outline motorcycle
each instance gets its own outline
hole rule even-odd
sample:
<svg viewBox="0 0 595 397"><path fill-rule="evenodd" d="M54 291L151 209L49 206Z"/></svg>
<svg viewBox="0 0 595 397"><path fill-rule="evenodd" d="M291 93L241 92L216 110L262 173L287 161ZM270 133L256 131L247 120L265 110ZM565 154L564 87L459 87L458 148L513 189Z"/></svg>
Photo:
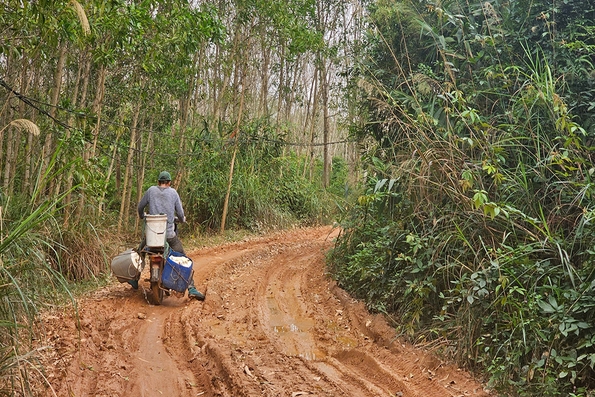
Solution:
<svg viewBox="0 0 595 397"><path fill-rule="evenodd" d="M148 290L143 288L147 300L150 304L161 305L165 296L170 296L172 291L183 293L185 292L193 275L193 263L188 257L171 249L167 243L166 235L167 219L166 215L145 215L144 239L141 244L142 249L130 249L120 254L113 259L111 265L113 273L120 282L133 282L139 279L141 273L147 264L149 265L149 279L150 286Z"/></svg>

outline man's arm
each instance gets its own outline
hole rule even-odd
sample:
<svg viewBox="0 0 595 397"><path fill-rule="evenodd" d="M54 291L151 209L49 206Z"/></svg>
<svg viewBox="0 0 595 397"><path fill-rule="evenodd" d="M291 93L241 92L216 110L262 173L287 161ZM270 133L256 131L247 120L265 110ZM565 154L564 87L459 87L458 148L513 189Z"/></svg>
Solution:
<svg viewBox="0 0 595 397"><path fill-rule="evenodd" d="M144 218L144 210L146 206L149 202L149 191L147 190L141 199L141 200L138 205L138 209L137 207L139 218L142 219Z"/></svg>

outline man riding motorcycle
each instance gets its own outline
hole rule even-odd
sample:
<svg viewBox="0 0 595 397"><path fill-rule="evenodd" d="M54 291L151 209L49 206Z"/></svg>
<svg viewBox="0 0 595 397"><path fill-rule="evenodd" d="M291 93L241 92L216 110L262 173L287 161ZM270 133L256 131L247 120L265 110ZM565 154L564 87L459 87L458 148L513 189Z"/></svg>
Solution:
<svg viewBox="0 0 595 397"><path fill-rule="evenodd" d="M185 255L182 243L176 232L175 221L176 215L183 224L186 220L180 197L175 189L171 187L171 177L170 173L166 171L162 171L159 175L157 185L151 187L146 191L138 205L138 213L140 218L143 219L145 215L145 210L148 206L148 214L153 215L163 214L167 215L167 219L166 240L172 250L176 251ZM188 288L188 297L192 299L205 300L205 295L198 291L195 287L193 279L191 277ZM138 279L127 281L134 289L138 289ZM144 248L145 242L144 238L140 248Z"/></svg>

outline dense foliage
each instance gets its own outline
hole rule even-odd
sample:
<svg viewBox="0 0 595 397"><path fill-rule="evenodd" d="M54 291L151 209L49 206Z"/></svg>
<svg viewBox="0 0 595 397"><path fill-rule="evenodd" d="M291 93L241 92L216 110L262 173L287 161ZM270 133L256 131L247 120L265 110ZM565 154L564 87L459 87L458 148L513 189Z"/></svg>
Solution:
<svg viewBox="0 0 595 397"><path fill-rule="evenodd" d="M397 316L401 330L419 342L435 345L467 367L485 372L491 386L509 395L590 395L595 388L595 253L593 161L595 64L595 6L591 1L441 2L381 0L369 5L369 27L361 62L352 74L352 90L360 94L360 119L353 129L367 145L368 188L343 222L345 229L330 258L330 268L339 282L374 309Z"/></svg>

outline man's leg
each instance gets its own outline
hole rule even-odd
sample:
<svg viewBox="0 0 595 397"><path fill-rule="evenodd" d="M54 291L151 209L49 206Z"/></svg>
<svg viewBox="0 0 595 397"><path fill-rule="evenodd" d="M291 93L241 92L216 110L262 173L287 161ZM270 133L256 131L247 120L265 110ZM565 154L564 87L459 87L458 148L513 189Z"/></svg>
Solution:
<svg viewBox="0 0 595 397"><path fill-rule="evenodd" d="M143 237L138 247L133 249L136 253L138 253L141 258L142 265L141 266L141 272L139 272L135 279L128 280L127 283L132 286L133 289L138 289L139 285L139 281L142 270L144 267L144 262L145 254L143 251L144 246L145 248L146 243L146 239L147 238Z"/></svg>
<svg viewBox="0 0 595 397"><path fill-rule="evenodd" d="M135 279L130 280L126 281L131 285L133 289L138 289L140 276L142 271L143 268L144 270L145 262L145 252L142 250L145 248L146 244L146 238L147 237L143 236L140 243L138 247L134 249L139 255L141 259L142 264L141 267L141 273L140 271Z"/></svg>
<svg viewBox="0 0 595 397"><path fill-rule="evenodd" d="M182 245L182 243L178 236L174 236L176 237L169 238L167 239L167 243L168 243L171 249L184 255L186 255Z"/></svg>

